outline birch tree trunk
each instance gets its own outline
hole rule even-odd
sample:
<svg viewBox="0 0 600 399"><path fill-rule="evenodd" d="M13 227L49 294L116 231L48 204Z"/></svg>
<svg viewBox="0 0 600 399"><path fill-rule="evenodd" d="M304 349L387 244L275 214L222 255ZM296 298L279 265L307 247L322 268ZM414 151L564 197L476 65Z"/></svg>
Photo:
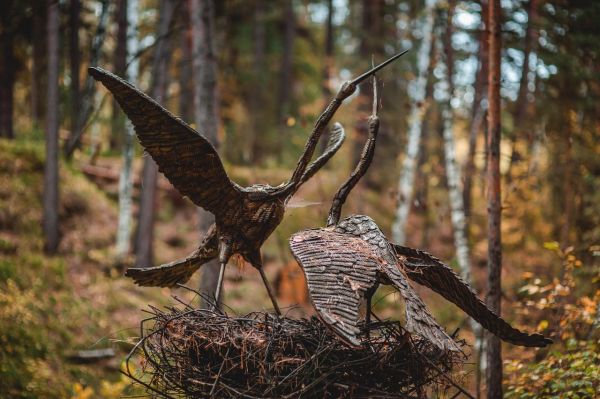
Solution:
<svg viewBox="0 0 600 399"><path fill-rule="evenodd" d="M46 134L46 160L44 168L43 218L43 223L45 239L45 249L48 254L56 254L59 242L58 219L59 195L58 135L59 121L58 117L59 85L58 79L59 67L59 0L47 0L48 9L47 20L47 46L48 68Z"/></svg>
<svg viewBox="0 0 600 399"><path fill-rule="evenodd" d="M463 201L466 219L466 230L468 235L472 204L472 192L473 180L476 171L475 162L475 155L477 148L477 138L481 131L485 117L486 111L484 104L486 100L488 65L488 39L486 30L487 24L487 18L488 0L481 0L481 32L479 38L479 68L477 72L475 86L475 92L471 118L472 118L469 133L469 146L467 159L465 167L463 193Z"/></svg>
<svg viewBox="0 0 600 399"><path fill-rule="evenodd" d="M448 5L447 27L444 37L444 43L446 59L446 74L445 78L447 82L448 92L448 97L442 107L444 150L445 165L449 194L451 213L451 220L453 228L455 246L461 275L465 281L470 282L470 258L468 244L465 229L465 215L462 194L460 189L461 173L456 161L455 141L452 127L453 123L453 113L451 105L451 101L454 95L453 72L453 53L451 45L451 40L453 32L452 21L456 0L449 0Z"/></svg>
<svg viewBox="0 0 600 399"><path fill-rule="evenodd" d="M500 89L501 69L500 62L501 40L501 31L500 0L490 0L488 13L489 43L488 107L487 168L488 235L488 285L487 306L497 314L501 315L501 270L502 266L501 237L501 186L500 163L500 137L501 133L500 106ZM488 333L486 350L487 366L486 375L487 395L488 399L502 399L502 367L501 344L499 338L492 334Z"/></svg>
<svg viewBox="0 0 600 399"><path fill-rule="evenodd" d="M394 241L400 244L404 244L406 240L406 226L412 200L416 161L418 157L424 116L427 105L425 101L426 96L427 74L428 66L431 61L430 56L434 26L434 11L437 0L426 0L423 29L425 33L417 54L417 77L408 88L412 98L412 105L409 117L409 126L407 147L403 162L398 184L399 202L397 207L395 220L392 227Z"/></svg>
<svg viewBox="0 0 600 399"><path fill-rule="evenodd" d="M134 150L133 142L135 134L133 124L127 119L122 152L123 164L119 180L119 210L117 240L117 261L121 262L125 259L129 252L130 246L130 233L132 214L131 216L133 181L132 178L132 165ZM138 0L129 0L127 6L128 27L127 32L127 57L128 61L127 74L127 80L136 86L139 70L139 61L136 55L138 51L139 44L138 35Z"/></svg>
<svg viewBox="0 0 600 399"><path fill-rule="evenodd" d="M135 244L136 258L136 267L150 267L153 263L153 246L158 170L158 166L150 156L145 156L142 177L142 187L140 197L140 204ZM171 55L171 40L168 33L177 3L170 0L161 0L160 5L157 37L158 42L155 46L153 60L151 87L151 95L159 104L164 101L169 83L168 68Z"/></svg>
<svg viewBox="0 0 600 399"><path fill-rule="evenodd" d="M217 131L218 127L218 112L216 86L217 70L214 37L214 0L191 0L190 8L192 31L192 71L194 83L194 118L196 127L218 149ZM216 290L219 271L218 261L214 260L204 265L201 269L200 293L212 298ZM214 222L214 215L199 208L200 231L204 234ZM210 305L202 300L201 307L206 308Z"/></svg>

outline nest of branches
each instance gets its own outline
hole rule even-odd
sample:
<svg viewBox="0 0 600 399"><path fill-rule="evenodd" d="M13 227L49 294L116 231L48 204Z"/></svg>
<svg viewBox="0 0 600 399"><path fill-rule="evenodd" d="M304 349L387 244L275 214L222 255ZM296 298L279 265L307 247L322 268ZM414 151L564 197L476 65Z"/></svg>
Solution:
<svg viewBox="0 0 600 399"><path fill-rule="evenodd" d="M397 321L378 321L371 324L365 333L363 349L350 348L342 342L316 318L306 319L293 319L260 312L251 313L243 317L231 317L222 312L198 309L186 305L162 310L150 306L152 316L142 323L142 337L127 358L125 374L144 387L151 396L168 398L179 397L201 398L210 397L284 398L311 397L395 398L399 397L416 398L425 396L427 392L449 390L464 392L454 380L456 376L453 371L465 361L465 355L440 351L426 340L416 338L405 331Z"/></svg>

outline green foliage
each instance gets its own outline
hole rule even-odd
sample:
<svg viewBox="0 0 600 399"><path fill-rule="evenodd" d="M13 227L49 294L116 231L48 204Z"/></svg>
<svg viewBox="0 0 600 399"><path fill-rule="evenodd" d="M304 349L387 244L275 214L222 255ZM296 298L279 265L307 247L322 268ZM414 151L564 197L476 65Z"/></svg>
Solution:
<svg viewBox="0 0 600 399"><path fill-rule="evenodd" d="M587 398L593 398L600 390L600 341L578 341L574 339L569 339L564 350L551 352L546 358L539 362L533 362L527 363L517 360L510 361L506 366L506 374L510 376L505 397L509 399L524 399L545 397L578 399Z"/></svg>
<svg viewBox="0 0 600 399"><path fill-rule="evenodd" d="M527 362L523 360L512 360L507 363L506 372L507 397L523 399L543 397L570 398L592 398L600 389L600 338L597 326L598 311L600 303L600 291L597 280L585 285L586 274L577 273L588 268L574 254L572 248L561 250L557 242L545 243L545 248L553 252L562 260L563 266L562 277L545 284L538 278L527 276L529 280L520 290L526 297L528 307L540 309L543 317L538 324L538 331L552 336L558 343L553 350L538 362Z"/></svg>
<svg viewBox="0 0 600 399"><path fill-rule="evenodd" d="M85 265L108 245L112 244L111 235L105 236L95 228L87 234L80 231L91 226L89 218L91 212L99 209L109 213L113 208L102 193L87 182L82 176L72 173L68 167L61 168L61 178L64 183L62 191L61 217L65 231L73 230L84 247L82 253L77 253L78 244L66 235L65 240L71 242L59 257L48 257L42 253L43 239L40 225L41 215L43 156L42 146L38 143L0 140L0 173L2 180L0 187L0 307L0 396L14 398L80 398L91 397L116 398L124 394L128 383L115 373L97 367L77 366L66 360L68 355L79 348L91 348L94 344L109 345L100 338L105 336L112 310L127 302L112 290L113 286L103 283L103 277L90 270L84 272ZM89 295L76 288L83 282L74 278L72 264L91 282L84 283L93 294ZM125 339L127 335L113 334L115 338Z"/></svg>

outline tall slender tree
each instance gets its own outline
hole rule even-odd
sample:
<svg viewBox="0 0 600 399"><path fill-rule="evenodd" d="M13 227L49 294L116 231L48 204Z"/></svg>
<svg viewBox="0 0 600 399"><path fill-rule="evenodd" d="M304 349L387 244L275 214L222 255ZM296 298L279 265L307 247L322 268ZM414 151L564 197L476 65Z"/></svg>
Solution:
<svg viewBox="0 0 600 399"><path fill-rule="evenodd" d="M93 101L95 96L96 86L91 76L87 76L80 98L79 113L77 120L76 128L70 135L64 146L64 154L66 158L70 158L75 150L80 146L81 136L82 135L86 124L92 113L94 106ZM106 36L110 2L107 0L101 0L101 11L91 45L89 66L97 66L99 61L104 40Z"/></svg>
<svg viewBox="0 0 600 399"><path fill-rule="evenodd" d="M506 175L507 183L510 184L512 178L513 166L519 158L517 147L517 142L520 136L525 136L526 128L526 119L528 111L528 101L527 97L529 92L528 85L529 67L530 53L535 50L535 40L536 36L534 33L537 15L537 0L529 0L526 7L528 18L524 39L523 58L523 62L519 84L518 94L513 115L513 131L511 135L511 154L508 172Z"/></svg>
<svg viewBox="0 0 600 399"><path fill-rule="evenodd" d="M46 140L46 160L44 169L43 222L45 237L45 250L50 254L56 253L59 245L58 213L59 209L59 198L58 131L59 126L58 97L59 50L59 0L47 0L47 48L48 70L47 95Z"/></svg>
<svg viewBox="0 0 600 399"><path fill-rule="evenodd" d="M135 263L137 267L148 267L153 265L153 249L154 227L158 172L158 167L153 159L149 157L145 157L142 175L142 185L135 244L136 258ZM150 93L157 102L162 103L165 99L169 81L169 73L168 68L171 55L171 41L169 35L169 30L177 2L169 0L161 0L160 4L158 28L157 34L158 40L154 50L151 85Z"/></svg>
<svg viewBox="0 0 600 399"><path fill-rule="evenodd" d="M292 74L294 47L296 36L296 18L293 0L285 0L283 19L284 32L283 51L281 61L280 77L277 108L277 119L280 124L284 124L286 118L289 114L291 110L292 92Z"/></svg>
<svg viewBox="0 0 600 399"><path fill-rule="evenodd" d="M408 140L398 184L399 200L396 212L396 217L392 227L394 240L400 244L406 242L406 226L412 200L415 170L420 144L424 117L427 106L426 100L427 72L431 60L430 56L434 31L434 14L437 0L426 0L423 28L424 35L417 54L417 77L410 88L412 103L409 119L409 125Z"/></svg>
<svg viewBox="0 0 600 399"><path fill-rule="evenodd" d="M217 69L215 47L215 37L214 32L215 10L214 0L191 0L190 7L192 34L192 69L194 85L194 118L196 127L214 146L218 148L217 132L218 128L218 105L216 88ZM214 260L202 266L201 275L200 291L209 297L213 297L217 287L219 268L219 264ZM211 213L199 208L200 232L205 233L214 221L214 217ZM201 306L208 307L208 303L203 300Z"/></svg>
<svg viewBox="0 0 600 399"><path fill-rule="evenodd" d="M132 171L132 166L134 151L134 147L133 142L135 134L133 124L128 120L126 123L126 130L123 145L123 163L119 180L119 211L116 250L117 261L120 262L124 260L129 253L130 245L130 240L132 197L133 186ZM128 26L127 43L127 80L133 84L136 84L139 71L139 61L136 55L139 47L138 30L138 21L139 13L137 0L128 0L127 7Z"/></svg>
<svg viewBox="0 0 600 399"><path fill-rule="evenodd" d="M489 44L488 104L489 103L487 122L488 129L487 146L487 191L488 213L488 290L486 302L489 308L497 314L501 315L501 278L502 262L501 239L501 186L500 163L501 116L500 112L501 46L501 15L500 0L490 0L488 12ZM487 392L488 399L502 399L502 369L501 342L497 337L487 334L486 356L487 360L486 378Z"/></svg>
<svg viewBox="0 0 600 399"><path fill-rule="evenodd" d="M473 179L476 171L475 160L475 156L477 148L477 140L484 123L486 112L487 87L488 69L488 49L487 20L488 0L481 0L481 19L479 39L478 62L478 70L476 76L474 98L471 113L471 121L469 131L469 144L464 176L463 195L463 201L466 218L466 230L468 235L472 203L472 195Z"/></svg>
<svg viewBox="0 0 600 399"><path fill-rule="evenodd" d="M80 81L79 77L80 67L79 30L80 26L80 16L81 4L80 0L71 0L69 10L69 47L70 67L71 83L70 81L71 101L71 134L73 135L77 134L79 114L80 104Z"/></svg>
<svg viewBox="0 0 600 399"><path fill-rule="evenodd" d="M127 67L127 31L128 27L127 6L127 0L117 0L115 10L115 19L117 24L116 39L116 46L114 54L113 65L114 73L120 76L125 76ZM110 142L110 149L118 149L124 135L125 123L125 116L114 99L112 99L111 129Z"/></svg>

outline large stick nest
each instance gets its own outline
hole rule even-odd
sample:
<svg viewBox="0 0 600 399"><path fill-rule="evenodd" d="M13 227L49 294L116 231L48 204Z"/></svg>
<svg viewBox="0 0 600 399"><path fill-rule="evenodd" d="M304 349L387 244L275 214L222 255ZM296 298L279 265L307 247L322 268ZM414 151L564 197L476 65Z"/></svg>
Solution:
<svg viewBox="0 0 600 399"><path fill-rule="evenodd" d="M164 311L150 306L152 317L142 322L142 337L127 359L126 375L144 387L151 396L200 398L259 397L295 398L300 397L349 397L360 398L423 397L426 392L461 389L455 381L453 371L464 362L464 355L440 351L426 340L417 338L407 333L398 322L381 320L370 324L368 337L365 331L362 349L351 348L342 342L316 318L306 319L293 319L260 312L234 318L220 312L196 309L186 305L182 307L168 307Z"/></svg>

